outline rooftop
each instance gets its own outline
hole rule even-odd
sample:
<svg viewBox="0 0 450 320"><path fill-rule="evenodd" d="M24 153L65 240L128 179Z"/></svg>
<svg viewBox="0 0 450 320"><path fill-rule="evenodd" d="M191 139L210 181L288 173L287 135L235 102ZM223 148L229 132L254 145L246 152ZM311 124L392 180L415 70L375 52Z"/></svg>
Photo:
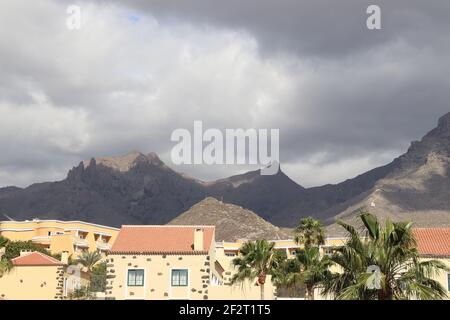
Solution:
<svg viewBox="0 0 450 320"><path fill-rule="evenodd" d="M167 225L123 225L111 250L110 254L119 253L156 254L207 254L214 240L214 226L189 226ZM203 229L203 246L204 250L201 251L193 249L194 239L194 231L199 228Z"/></svg>
<svg viewBox="0 0 450 320"><path fill-rule="evenodd" d="M33 253L26 254L22 256L20 256L11 260L14 266L60 266L64 265L62 262L54 258L39 252L31 252Z"/></svg>
<svg viewBox="0 0 450 320"><path fill-rule="evenodd" d="M429 256L450 257L450 228L414 228L413 231L416 238L417 243L417 247L420 254L425 256Z"/></svg>
<svg viewBox="0 0 450 320"><path fill-rule="evenodd" d="M79 224L91 226L95 227L108 229L117 231L119 230L118 228L87 222L75 220L73 221L66 221L51 219L47 220L43 219L44 220L38 219L33 219L31 220L20 220L22 221L10 220L0 221L0 225L1 225L3 229L5 226L18 224L19 225L27 224L36 225L49 223L64 224L70 225L73 224Z"/></svg>

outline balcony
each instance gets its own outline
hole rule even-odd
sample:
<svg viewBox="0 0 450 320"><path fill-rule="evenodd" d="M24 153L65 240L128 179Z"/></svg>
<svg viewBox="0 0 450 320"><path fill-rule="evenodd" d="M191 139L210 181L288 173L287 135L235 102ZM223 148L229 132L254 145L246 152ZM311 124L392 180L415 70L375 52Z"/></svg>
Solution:
<svg viewBox="0 0 450 320"><path fill-rule="evenodd" d="M32 239L31 239L33 243L36 243L45 245L49 245L50 243L50 236L34 236L36 237L32 237Z"/></svg>
<svg viewBox="0 0 450 320"><path fill-rule="evenodd" d="M88 241L85 239L78 237L74 237L74 240L73 241L76 246L81 247L89 247Z"/></svg>
<svg viewBox="0 0 450 320"><path fill-rule="evenodd" d="M101 250L108 251L111 249L111 245L105 242L99 241L96 242L97 248L97 249Z"/></svg>

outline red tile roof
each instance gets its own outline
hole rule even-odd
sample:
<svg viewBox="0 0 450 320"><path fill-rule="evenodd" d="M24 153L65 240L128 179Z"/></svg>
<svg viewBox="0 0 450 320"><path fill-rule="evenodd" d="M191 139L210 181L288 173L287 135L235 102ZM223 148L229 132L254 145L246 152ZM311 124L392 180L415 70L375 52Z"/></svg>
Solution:
<svg viewBox="0 0 450 320"><path fill-rule="evenodd" d="M421 255L428 256L435 256L450 257L450 228L414 228L413 230L417 243L418 250Z"/></svg>
<svg viewBox="0 0 450 320"><path fill-rule="evenodd" d="M52 257L51 257L39 252L33 252L22 256L20 256L11 260L14 266L60 266L64 265L62 262Z"/></svg>
<svg viewBox="0 0 450 320"><path fill-rule="evenodd" d="M123 225L113 245L110 253L135 253L160 254L164 253L171 254L207 254L214 239L215 226L190 226L144 225ZM194 231L199 228L203 229L203 251L193 250L194 236Z"/></svg>

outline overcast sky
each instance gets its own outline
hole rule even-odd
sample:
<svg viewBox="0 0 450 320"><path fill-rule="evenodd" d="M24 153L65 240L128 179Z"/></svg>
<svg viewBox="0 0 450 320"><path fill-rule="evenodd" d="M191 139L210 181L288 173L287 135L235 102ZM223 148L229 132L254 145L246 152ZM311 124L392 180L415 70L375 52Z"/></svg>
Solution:
<svg viewBox="0 0 450 320"><path fill-rule="evenodd" d="M154 150L169 166L205 180L220 178L245 171L245 167L221 166L173 166L170 160L170 133L177 128L192 129L194 120L202 120L206 128L280 128L281 162L283 171L301 185L310 186L339 182L386 163L406 151L411 141L419 139L436 125L437 118L450 110L450 1L437 1L286 0L169 0L113 1L1 0L0 5L0 186L12 185L25 186L34 182L63 179L71 167L90 157L119 155L134 149L147 153ZM69 30L66 26L67 8L71 4L80 5L83 22L81 30ZM368 30L366 8L370 3L381 6L382 30Z"/></svg>

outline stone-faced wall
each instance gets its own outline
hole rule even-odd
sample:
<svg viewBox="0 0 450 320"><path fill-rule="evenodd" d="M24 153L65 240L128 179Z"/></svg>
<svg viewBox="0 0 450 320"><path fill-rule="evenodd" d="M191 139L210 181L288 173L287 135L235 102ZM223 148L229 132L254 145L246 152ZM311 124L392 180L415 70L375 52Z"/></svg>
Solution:
<svg viewBox="0 0 450 320"><path fill-rule="evenodd" d="M110 254L107 258L107 282L106 297L110 299L139 299L154 300L177 299L192 299L194 300L209 299L209 290L211 275L211 268L212 264L210 255L191 255L169 254L159 255L117 254ZM188 285L185 287L173 287L171 284L171 269L188 269ZM140 287L128 287L127 282L128 269L144 269L144 286Z"/></svg>

